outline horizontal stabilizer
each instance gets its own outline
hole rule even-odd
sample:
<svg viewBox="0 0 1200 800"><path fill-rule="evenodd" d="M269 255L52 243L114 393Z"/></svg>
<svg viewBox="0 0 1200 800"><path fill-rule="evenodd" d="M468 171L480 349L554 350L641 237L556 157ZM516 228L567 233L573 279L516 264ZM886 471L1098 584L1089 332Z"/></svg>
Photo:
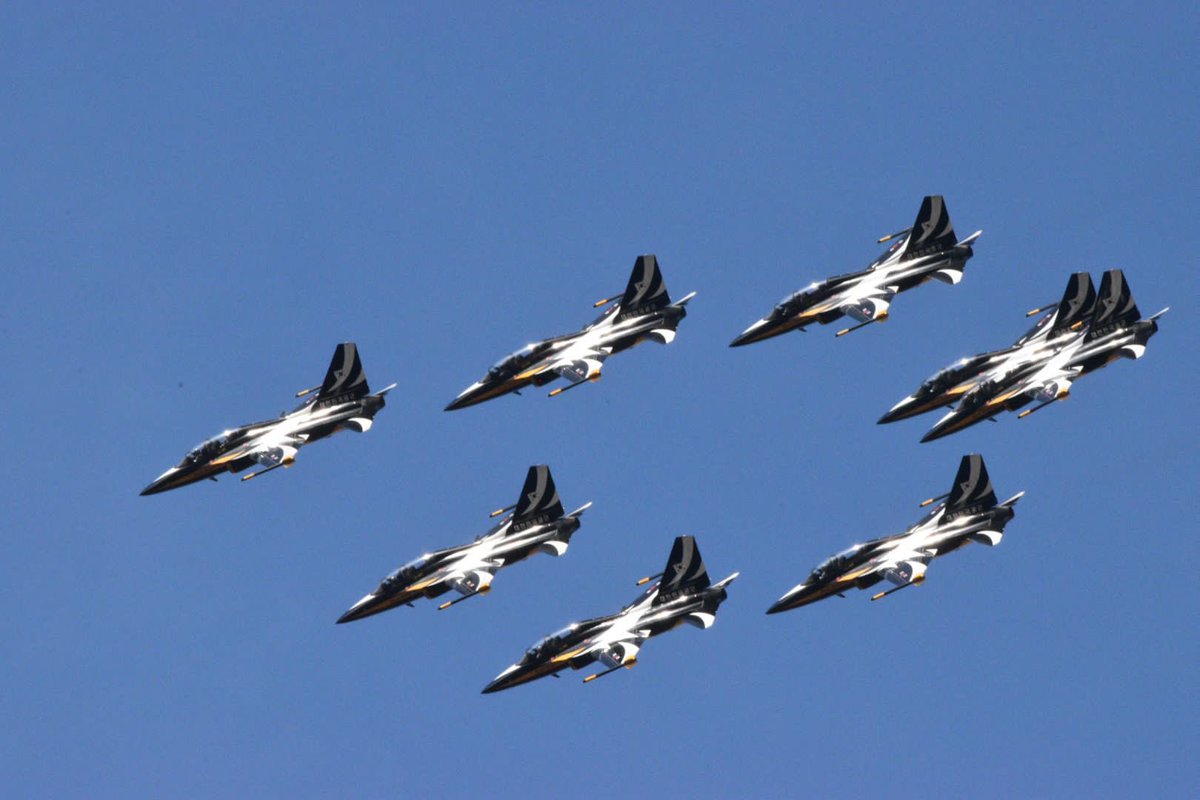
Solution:
<svg viewBox="0 0 1200 800"><path fill-rule="evenodd" d="M969 537L972 541L989 546L994 546L999 544L1003 537L1003 530L982 530L970 534Z"/></svg>
<svg viewBox="0 0 1200 800"><path fill-rule="evenodd" d="M1022 490L1010 498L1006 500L999 505L1006 507L1012 507L1025 495L1025 491Z"/></svg>
<svg viewBox="0 0 1200 800"><path fill-rule="evenodd" d="M579 517L594 504L591 500L582 506L569 513L567 516L574 517Z"/></svg>
<svg viewBox="0 0 1200 800"><path fill-rule="evenodd" d="M725 588L740 576L740 572L735 572L715 584L715 588Z"/></svg>

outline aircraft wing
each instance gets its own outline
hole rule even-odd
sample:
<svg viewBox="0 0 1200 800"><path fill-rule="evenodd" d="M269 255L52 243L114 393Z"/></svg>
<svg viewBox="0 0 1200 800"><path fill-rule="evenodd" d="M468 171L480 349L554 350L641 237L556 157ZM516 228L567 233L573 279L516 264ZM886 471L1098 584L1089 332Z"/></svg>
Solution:
<svg viewBox="0 0 1200 800"><path fill-rule="evenodd" d="M1001 405L1022 396L1046 403L1065 398L1069 395L1072 382L1082 373L1082 368L1077 365L1067 367L1050 367L1039 370L1014 383L989 401L989 406Z"/></svg>
<svg viewBox="0 0 1200 800"><path fill-rule="evenodd" d="M861 323L877 320L882 320L887 318L891 302L898 290L897 286L881 285L865 282L860 284L844 298L839 308L843 313Z"/></svg>
<svg viewBox="0 0 1200 800"><path fill-rule="evenodd" d="M605 347L573 347L566 350L547 365L546 371L553 371L573 384L579 383L597 377L605 360L612 353L611 348Z"/></svg>
<svg viewBox="0 0 1200 800"><path fill-rule="evenodd" d="M585 682L599 675L624 667L630 668L637 663L637 655L641 646L649 636L649 631L615 631L609 628L556 656L553 660L560 663L565 662L585 665L593 661L599 661L605 666L606 671L587 678Z"/></svg>
<svg viewBox="0 0 1200 800"><path fill-rule="evenodd" d="M294 459L300 447L306 443L305 435L279 434L268 432L252 438L214 460L213 465L223 465L248 457L252 459L262 466L273 467Z"/></svg>
<svg viewBox="0 0 1200 800"><path fill-rule="evenodd" d="M440 579L461 595L466 596L489 591L495 575L503 565L502 561L494 559L464 559L453 562L444 571L440 571Z"/></svg>
<svg viewBox="0 0 1200 800"><path fill-rule="evenodd" d="M862 566L840 577L839 583L850 583L871 575L876 575L897 586L912 584L923 581L929 563L936 554L932 551L907 549L893 550L877 558L872 559Z"/></svg>

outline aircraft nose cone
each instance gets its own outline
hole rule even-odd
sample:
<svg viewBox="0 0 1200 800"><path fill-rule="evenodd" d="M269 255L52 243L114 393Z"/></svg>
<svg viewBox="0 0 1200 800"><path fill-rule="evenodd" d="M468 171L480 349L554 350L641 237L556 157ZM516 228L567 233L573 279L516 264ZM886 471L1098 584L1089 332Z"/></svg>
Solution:
<svg viewBox="0 0 1200 800"><path fill-rule="evenodd" d="M767 610L766 614L776 614L796 608L809 602L812 594L812 587L802 584L786 594L777 601Z"/></svg>
<svg viewBox="0 0 1200 800"><path fill-rule="evenodd" d="M486 390L487 386L484 382L477 382L463 391L446 406L444 410L449 411L457 410L481 402L480 395Z"/></svg>
<svg viewBox="0 0 1200 800"><path fill-rule="evenodd" d="M898 404L884 414L877 420L877 424L886 424L897 421L904 418L909 401L905 400Z"/></svg>
<svg viewBox="0 0 1200 800"><path fill-rule="evenodd" d="M482 694L487 694L494 693L509 688L517 684L519 665L513 665L505 670L482 689Z"/></svg>
<svg viewBox="0 0 1200 800"><path fill-rule="evenodd" d="M168 470L144 488L139 494L139 496L147 496L163 492L174 487L168 486L168 481L178 471L175 467Z"/></svg>
<svg viewBox="0 0 1200 800"><path fill-rule="evenodd" d="M730 342L729 347L738 347L747 345L758 341L761 335L762 329L766 325L766 320L760 320L749 327Z"/></svg>
<svg viewBox="0 0 1200 800"><path fill-rule="evenodd" d="M356 603L339 617L335 624L342 624L361 619L374 613L378 610L380 599L376 594L372 593L365 596Z"/></svg>

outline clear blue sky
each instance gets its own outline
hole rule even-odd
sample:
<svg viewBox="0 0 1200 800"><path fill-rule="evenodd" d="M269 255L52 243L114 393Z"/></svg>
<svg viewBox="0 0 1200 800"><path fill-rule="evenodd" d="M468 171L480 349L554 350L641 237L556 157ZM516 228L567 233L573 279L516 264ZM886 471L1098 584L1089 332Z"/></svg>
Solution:
<svg viewBox="0 0 1200 800"><path fill-rule="evenodd" d="M1179 797L1197 793L1197 351L1198 15L1192 3L1063 8L983 3L799 9L784 5L432 5L66 6L7 5L1 12L0 325L5 358L0 643L0 783L9 797L760 796ZM1028 308L1058 299L1068 272L1123 267L1143 312L1174 306L1142 362L1121 362L1083 381L1059 408L918 445L930 419L877 427L874 419L941 365L1017 337ZM683 629L647 644L637 668L583 687L576 673L485 698L478 691L535 639L569 621L618 609L683 532L696 535L711 573L743 572L713 630ZM762 612L823 557L854 541L903 529L970 450L984 453L999 495L1028 490L1000 548L970 547L932 565L926 585L873 605L864 592L771 618ZM909 224L924 193L943 193L960 234L985 230L961 286L927 285L895 301L890 322L835 341L832 326L733 351L726 343L788 291L873 259L876 237ZM340 627L334 619L400 562L483 532L488 510L513 501L528 464L549 462L567 507L596 502L565 558L539 557L500 574L491 595L440 613L429 603ZM672 294L699 292L673 346L646 345L608 363L603 381L551 401L539 390L447 415L441 407L506 351L589 320L591 301L620 289L640 252L657 252ZM321 377L336 341L357 340L372 384L400 383L373 430L305 449L294 469L244 485L228 479L146 499L137 492L196 442L230 425L274 414Z"/></svg>

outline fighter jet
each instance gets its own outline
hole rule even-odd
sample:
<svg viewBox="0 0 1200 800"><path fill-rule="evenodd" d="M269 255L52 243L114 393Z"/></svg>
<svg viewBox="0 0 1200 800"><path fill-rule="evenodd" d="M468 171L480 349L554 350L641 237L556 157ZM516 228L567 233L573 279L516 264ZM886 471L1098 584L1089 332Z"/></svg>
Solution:
<svg viewBox="0 0 1200 800"><path fill-rule="evenodd" d="M424 597L436 598L454 589L460 597L441 604L438 609L445 609L471 597L489 592L495 575L501 569L523 560L538 552L559 556L567 551L571 536L580 528L580 516L591 506L591 501L566 516L548 466L536 465L530 467L517 504L492 512L493 517L512 512L491 529L471 543L426 554L402 566L384 578L376 589L359 600L337 620L339 624L361 619Z"/></svg>
<svg viewBox="0 0 1200 800"><path fill-rule="evenodd" d="M963 457L951 491L946 495L924 501L922 507L944 500L919 521L902 533L857 544L831 557L817 566L806 580L783 595L766 613L773 614L806 605L852 588L866 589L884 580L892 584L892 588L874 595L871 600L878 600L903 588L923 583L930 560L956 550L972 541L992 546L1000 542L1006 525L1015 513L1013 506L1024 495L1023 491L998 505L982 456L971 454Z"/></svg>
<svg viewBox="0 0 1200 800"><path fill-rule="evenodd" d="M616 614L573 623L541 640L528 649L522 659L505 670L483 689L484 694L502 690L571 668L577 670L597 662L604 668L584 679L585 684L622 668L631 668L636 664L639 650L647 639L672 629L685 622L701 628L711 627L720 604L727 598L727 587L738 576L737 572L711 586L694 537L682 536L675 539L665 570L660 575L644 578L638 584L643 585L657 579L656 583Z"/></svg>
<svg viewBox="0 0 1200 800"><path fill-rule="evenodd" d="M587 382L600 380L602 363L611 355L645 341L668 344L674 340L679 323L687 313L685 307L695 292L672 304L654 255L642 255L637 258L625 291L619 298L609 297L595 303L594 307L607 306L598 318L578 332L554 337L529 344L494 364L483 377L459 394L445 409L449 411L471 406L530 385L542 386L560 377L569 383L550 392L554 396Z"/></svg>
<svg viewBox="0 0 1200 800"><path fill-rule="evenodd" d="M189 451L179 464L167 470L139 494L150 495L178 488L207 478L216 481L216 475L225 472L238 473L256 464L266 468L241 477L245 481L281 467L291 467L301 447L346 429L361 432L369 431L376 415L385 406L385 396L396 384L391 385L372 395L354 343L346 342L337 346L323 383L319 386L297 392L296 397L307 397L298 407L274 419L242 425L226 430Z"/></svg>
<svg viewBox="0 0 1200 800"><path fill-rule="evenodd" d="M920 441L929 442L996 416L1003 411L1016 411L1036 400L1038 404L1019 413L1019 420L1069 396L1074 381L1120 358L1138 359L1144 355L1147 342L1158 330L1157 319L1170 310L1166 308L1147 319L1142 319L1121 270L1109 270L1102 277L1095 311L1088 325L1046 358L1016 365L1004 373L981 383L963 396L957 407L939 420Z"/></svg>
<svg viewBox="0 0 1200 800"><path fill-rule="evenodd" d="M1059 303L1034 309L1025 316L1042 315L1032 328L1008 347L979 354L959 361L940 371L921 384L917 391L904 398L878 420L880 425L912 417L953 403L975 387L1021 366L1046 359L1074 337L1076 332L1090 320L1095 304L1096 295L1089 273L1081 272L1070 276L1062 299Z"/></svg>
<svg viewBox="0 0 1200 800"><path fill-rule="evenodd" d="M832 277L787 296L765 317L754 323L731 342L731 348L761 341L815 323L826 324L847 315L859 324L837 331L839 337L875 322L883 322L888 318L890 303L897 294L935 278L952 285L961 282L966 262L973 254L972 244L983 232L978 231L961 241L957 241L942 195L924 197L913 227L879 238L879 243L893 241L892 245L864 270Z"/></svg>

